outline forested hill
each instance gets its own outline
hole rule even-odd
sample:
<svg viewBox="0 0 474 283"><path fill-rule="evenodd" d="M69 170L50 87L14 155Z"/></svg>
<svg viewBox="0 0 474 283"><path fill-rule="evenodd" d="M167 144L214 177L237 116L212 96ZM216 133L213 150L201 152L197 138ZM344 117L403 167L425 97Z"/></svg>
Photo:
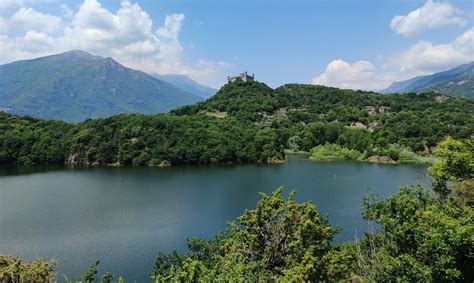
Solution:
<svg viewBox="0 0 474 283"><path fill-rule="evenodd" d="M168 114L148 115L138 115L124 114L102 119L87 120L76 124L27 118L0 113L0 163L6 164L23 163L55 163L163 166L171 164L267 162L280 162L284 157L284 149L309 151L314 147L328 143L363 153L364 158L373 155L389 155L396 161L398 152L393 152L393 145L428 154L431 147L447 136L463 139L470 138L474 132L474 101L466 98L441 97L434 93L415 94L411 93L398 95L336 89L320 86L292 84L273 89L262 83L237 81L223 86L217 94L204 102L179 108Z"/></svg>
<svg viewBox="0 0 474 283"><path fill-rule="evenodd" d="M232 117L244 123L253 123L261 127L269 127L280 130L279 134L284 136L285 140L289 139L289 135L295 135L306 141L302 149L309 150L315 143L304 139L318 134L306 134L317 124L319 128L323 126L329 131L335 128L340 135L342 128L352 125L360 130L370 131L371 139L379 145L383 146L389 143L400 143L418 151L423 149L423 145L434 146L439 140L448 135L466 138L474 133L474 101L467 98L458 98L443 96L433 93L381 94L373 92L346 90L322 86L295 84L288 84L273 90L264 84L257 82L236 82L222 87L215 96L203 102L173 110L172 113L179 115L208 115L220 117ZM321 142L336 142L336 138L321 140ZM380 112L381 108L387 113Z"/></svg>
<svg viewBox="0 0 474 283"><path fill-rule="evenodd" d="M382 119L388 116L377 115L380 107L390 107L391 114L411 112L432 112L445 113L454 112L463 115L473 111L473 101L465 98L450 98L433 93L382 94L371 92L347 90L322 86L298 84L289 84L273 89L260 82L236 82L224 86L212 97L208 100L191 105L181 107L170 112L180 115L185 114L209 114L221 112L221 115L227 114L241 120L258 121L267 120L269 116L284 112L290 118L305 122L321 121L326 122L341 122L345 123L358 122L368 122ZM372 116L365 110L368 106L374 107L376 113Z"/></svg>

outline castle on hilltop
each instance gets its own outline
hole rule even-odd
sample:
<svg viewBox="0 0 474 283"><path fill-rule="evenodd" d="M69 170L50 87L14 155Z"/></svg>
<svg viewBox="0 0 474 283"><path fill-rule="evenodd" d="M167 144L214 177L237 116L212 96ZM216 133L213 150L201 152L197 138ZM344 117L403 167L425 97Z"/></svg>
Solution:
<svg viewBox="0 0 474 283"><path fill-rule="evenodd" d="M236 80L240 79L245 82L249 82L254 81L254 74L250 75L249 75L246 71L242 73L241 72L239 76L232 76L234 77L227 76L228 83L238 81Z"/></svg>

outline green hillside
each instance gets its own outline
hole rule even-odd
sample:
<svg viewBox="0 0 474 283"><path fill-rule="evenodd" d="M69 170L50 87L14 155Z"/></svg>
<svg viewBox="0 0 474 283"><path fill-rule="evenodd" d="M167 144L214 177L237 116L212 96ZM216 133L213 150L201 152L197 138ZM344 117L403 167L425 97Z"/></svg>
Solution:
<svg viewBox="0 0 474 283"><path fill-rule="evenodd" d="M141 72L127 68L110 58L105 58L80 51L72 51L61 54L31 60L19 61L0 66L0 108L10 113L41 118L56 119L68 121L80 121L90 118L97 118L109 116L121 113L137 113L150 114L168 111L177 106L197 102L202 98Z"/></svg>
<svg viewBox="0 0 474 283"><path fill-rule="evenodd" d="M204 102L179 108L168 114L148 115L119 115L103 119L94 119L75 124L14 116L6 113L0 114L0 163L6 164L19 163L65 163L99 165L133 165L164 166L170 164L266 162L282 162L285 149L310 151L313 147L336 144L345 149L357 151L363 159L373 155L387 155L396 161L405 150L429 154L430 149L447 136L463 139L470 138L474 132L474 101L466 98L451 97L441 102L436 100L437 94L431 93L388 94L383 95L372 92L355 91L309 85L290 84L274 89L258 82L235 82L223 86L216 95ZM372 107L376 110L369 115L366 107ZM381 109L390 109L385 113L380 113Z"/></svg>
<svg viewBox="0 0 474 283"><path fill-rule="evenodd" d="M435 73L431 75L417 77L404 81L394 83L381 92L388 93L428 92L436 92L436 93L454 96L462 96L472 98L474 98L474 62L470 62L446 71Z"/></svg>

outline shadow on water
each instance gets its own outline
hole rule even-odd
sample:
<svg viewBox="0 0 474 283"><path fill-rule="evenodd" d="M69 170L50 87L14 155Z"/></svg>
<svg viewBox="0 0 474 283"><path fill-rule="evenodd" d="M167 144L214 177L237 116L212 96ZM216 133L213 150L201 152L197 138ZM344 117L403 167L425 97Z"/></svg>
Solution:
<svg viewBox="0 0 474 283"><path fill-rule="evenodd" d="M50 164L48 165L20 165L18 166L0 165L0 177L3 176L12 176L25 175L41 173L56 171L61 171L69 168L65 165L59 164Z"/></svg>

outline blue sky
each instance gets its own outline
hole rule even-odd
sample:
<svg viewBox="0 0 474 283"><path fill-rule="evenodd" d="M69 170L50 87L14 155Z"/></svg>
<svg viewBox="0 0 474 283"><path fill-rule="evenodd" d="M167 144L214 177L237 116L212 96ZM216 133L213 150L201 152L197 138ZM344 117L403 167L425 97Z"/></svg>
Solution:
<svg viewBox="0 0 474 283"><path fill-rule="evenodd" d="M323 84L346 88L381 89L394 81L442 70L474 60L473 1L418 1L414 0L362 1L216 1L140 0L124 2L105 0L63 1L58 0L18 1L2 0L0 7L0 39L5 47L0 47L1 63L75 49L82 49L96 54L113 57L128 66L149 72L186 74L204 84L218 86L224 82L227 74L235 74L245 70L256 74L256 78L273 87L291 82Z"/></svg>

